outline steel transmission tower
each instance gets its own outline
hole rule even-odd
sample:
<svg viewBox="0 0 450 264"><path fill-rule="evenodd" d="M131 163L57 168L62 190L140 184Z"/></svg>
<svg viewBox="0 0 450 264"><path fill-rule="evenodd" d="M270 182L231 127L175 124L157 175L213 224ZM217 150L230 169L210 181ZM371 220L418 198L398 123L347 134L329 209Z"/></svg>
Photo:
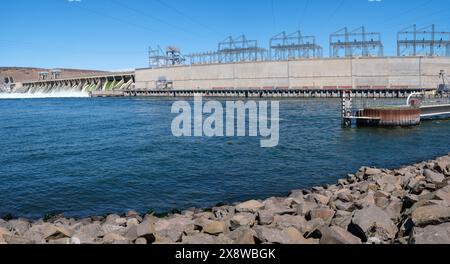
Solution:
<svg viewBox="0 0 450 264"><path fill-rule="evenodd" d="M384 56L384 46L381 40L381 34L374 32L366 32L365 27L363 26L351 31L346 27L330 35L330 57L349 57L360 56L364 57L375 56Z"/></svg>

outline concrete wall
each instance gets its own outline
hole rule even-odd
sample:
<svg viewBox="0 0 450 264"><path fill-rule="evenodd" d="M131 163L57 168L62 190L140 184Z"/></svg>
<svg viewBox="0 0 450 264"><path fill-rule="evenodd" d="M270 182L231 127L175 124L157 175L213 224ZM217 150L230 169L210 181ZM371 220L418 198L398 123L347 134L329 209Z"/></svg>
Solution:
<svg viewBox="0 0 450 264"><path fill-rule="evenodd" d="M439 80L439 72L443 70L450 75L450 58L436 57L374 57L370 58L336 58L295 60L287 61L257 62L224 64L179 66L167 68L147 69L136 69L136 89L156 89L156 82L161 77L165 77L168 81L172 81L175 89L214 89L267 88L271 87L286 88L305 88L309 87L326 88L340 87L347 88L353 87L392 88L402 87L417 88L434 88L438 86Z"/></svg>

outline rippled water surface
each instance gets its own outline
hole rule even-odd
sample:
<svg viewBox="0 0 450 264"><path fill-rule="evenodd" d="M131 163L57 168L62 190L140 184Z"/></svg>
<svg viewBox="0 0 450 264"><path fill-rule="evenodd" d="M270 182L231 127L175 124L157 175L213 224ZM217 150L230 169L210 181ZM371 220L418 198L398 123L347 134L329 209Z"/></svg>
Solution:
<svg viewBox="0 0 450 264"><path fill-rule="evenodd" d="M109 213L122 213L130 209L138 210L143 213L151 209L161 212L176 208L203 207L212 206L220 202L232 202L287 194L289 190L334 182L364 165L384 167L395 167L449 153L450 120L426 121L420 127L401 129L363 128L341 129L339 114L340 100L284 100L280 102L280 146L270 149L261 149L259 138L176 138L172 136L170 129L173 116L170 112L173 101L158 99L91 99L87 98L67 99L40 99L0 100L0 216L10 213L16 216L36 218L50 212L79 217Z"/></svg>

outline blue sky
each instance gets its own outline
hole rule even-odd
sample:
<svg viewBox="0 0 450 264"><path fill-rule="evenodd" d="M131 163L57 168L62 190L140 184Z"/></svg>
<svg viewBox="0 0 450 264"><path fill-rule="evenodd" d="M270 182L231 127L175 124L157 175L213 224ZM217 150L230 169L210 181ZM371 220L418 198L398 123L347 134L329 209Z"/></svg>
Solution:
<svg viewBox="0 0 450 264"><path fill-rule="evenodd" d="M267 47L270 37L282 31L294 32L300 28L305 35L316 35L318 41L324 48L325 55L328 55L328 35L345 26L356 28L364 24L367 30L381 32L387 55L395 55L396 32L415 23L422 27L436 23L439 31L450 31L450 7L447 0L197 0L2 0L0 19L0 66L26 66L56 68L78 68L112 70L132 69L147 66L147 50L150 45L175 45L182 48L183 53L213 50L217 49L217 43L230 35L237 36L245 33L249 39L257 39L261 46Z"/></svg>

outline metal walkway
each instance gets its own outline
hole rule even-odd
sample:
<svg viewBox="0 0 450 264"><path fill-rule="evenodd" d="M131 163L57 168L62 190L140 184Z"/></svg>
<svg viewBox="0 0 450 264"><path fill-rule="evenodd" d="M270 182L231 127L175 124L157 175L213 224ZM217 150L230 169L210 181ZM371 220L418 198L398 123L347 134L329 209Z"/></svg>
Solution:
<svg viewBox="0 0 450 264"><path fill-rule="evenodd" d="M439 117L441 116L450 115L450 103L446 104L428 105L422 106L420 107L421 111L421 118Z"/></svg>

